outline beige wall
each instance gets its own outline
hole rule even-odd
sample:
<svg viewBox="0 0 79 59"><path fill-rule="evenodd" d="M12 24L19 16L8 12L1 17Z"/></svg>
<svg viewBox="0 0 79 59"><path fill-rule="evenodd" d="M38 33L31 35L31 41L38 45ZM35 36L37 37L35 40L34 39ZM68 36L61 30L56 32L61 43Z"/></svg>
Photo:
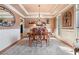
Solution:
<svg viewBox="0 0 79 59"><path fill-rule="evenodd" d="M24 21L25 26L24 24L25 28L29 28L33 26L35 24L29 24L30 21L38 21L38 19L34 18L28 19L30 18L26 18ZM41 19L42 22L46 22L46 19L44 18ZM50 20L51 20L51 19L50 18ZM49 20L49 22L50 22L50 21Z"/></svg>
<svg viewBox="0 0 79 59"><path fill-rule="evenodd" d="M29 28L33 26L33 24L29 24L30 21L35 21L35 19L31 19L27 18L24 20L24 26L25 28Z"/></svg>
<svg viewBox="0 0 79 59"><path fill-rule="evenodd" d="M50 20L51 28L52 32L54 32L56 28L56 17L55 17Z"/></svg>
<svg viewBox="0 0 79 59"><path fill-rule="evenodd" d="M75 15L76 11L75 10L75 6L72 7L66 11L71 11L72 13L72 27L66 28L61 27L60 31L60 33L61 31L60 36L65 39L62 40L65 40L69 42L71 44L73 44L75 42L76 36L75 26L74 25L76 24L75 19L76 21L75 17L77 17ZM62 25L62 21L61 24L59 25ZM62 19L63 21L63 18L61 18ZM62 15L60 16L62 17Z"/></svg>

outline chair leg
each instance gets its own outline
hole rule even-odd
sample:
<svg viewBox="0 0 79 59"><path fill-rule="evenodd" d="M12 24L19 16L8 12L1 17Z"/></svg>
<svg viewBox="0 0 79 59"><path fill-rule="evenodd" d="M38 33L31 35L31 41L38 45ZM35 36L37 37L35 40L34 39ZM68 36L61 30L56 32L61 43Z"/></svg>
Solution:
<svg viewBox="0 0 79 59"><path fill-rule="evenodd" d="M46 38L46 46L48 46L48 40Z"/></svg>
<svg viewBox="0 0 79 59"><path fill-rule="evenodd" d="M76 51L74 51L74 55L76 55Z"/></svg>
<svg viewBox="0 0 79 59"><path fill-rule="evenodd" d="M42 46L42 39L41 41L41 48Z"/></svg>
<svg viewBox="0 0 79 59"><path fill-rule="evenodd" d="M37 44L38 44L36 39L36 46L37 48Z"/></svg>
<svg viewBox="0 0 79 59"><path fill-rule="evenodd" d="M77 49L75 47L74 51L74 55L76 55L76 53Z"/></svg>
<svg viewBox="0 0 79 59"><path fill-rule="evenodd" d="M29 46L32 47L32 40L29 40Z"/></svg>
<svg viewBox="0 0 79 59"><path fill-rule="evenodd" d="M73 53L76 55L76 52Z"/></svg>

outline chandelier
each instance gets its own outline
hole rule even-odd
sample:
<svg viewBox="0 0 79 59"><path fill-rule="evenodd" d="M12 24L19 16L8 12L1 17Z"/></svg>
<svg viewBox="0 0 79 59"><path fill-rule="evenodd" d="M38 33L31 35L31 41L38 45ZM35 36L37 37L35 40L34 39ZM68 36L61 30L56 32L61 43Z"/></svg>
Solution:
<svg viewBox="0 0 79 59"><path fill-rule="evenodd" d="M38 5L39 10L38 14L37 23L36 21L36 26L41 26L46 25L46 23L41 21L40 12L40 5Z"/></svg>
<svg viewBox="0 0 79 59"><path fill-rule="evenodd" d="M42 26L43 25L40 19L41 19L40 14L40 5L38 5L39 11L38 16L37 20L38 19L37 23L35 24L38 26Z"/></svg>

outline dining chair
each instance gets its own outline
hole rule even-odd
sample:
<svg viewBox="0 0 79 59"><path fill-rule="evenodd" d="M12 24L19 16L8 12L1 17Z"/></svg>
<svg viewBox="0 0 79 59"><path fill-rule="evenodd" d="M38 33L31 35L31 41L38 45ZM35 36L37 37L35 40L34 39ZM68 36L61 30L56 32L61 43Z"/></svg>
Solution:
<svg viewBox="0 0 79 59"><path fill-rule="evenodd" d="M38 38L37 34L37 30L38 29L34 28L32 30L31 38L32 44L35 43L37 47L37 36Z"/></svg>
<svg viewBox="0 0 79 59"><path fill-rule="evenodd" d="M43 29L42 36L42 41L45 41L46 42L46 46L47 46L49 42L48 43L49 39L48 31L45 29L44 31Z"/></svg>

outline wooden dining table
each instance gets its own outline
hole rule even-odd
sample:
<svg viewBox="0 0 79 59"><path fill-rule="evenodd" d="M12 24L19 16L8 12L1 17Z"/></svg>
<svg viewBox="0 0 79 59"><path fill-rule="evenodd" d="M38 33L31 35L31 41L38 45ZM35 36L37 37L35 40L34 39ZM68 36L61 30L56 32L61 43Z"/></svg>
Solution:
<svg viewBox="0 0 79 59"><path fill-rule="evenodd" d="M47 44L48 38L48 32L46 28L36 29L38 28L34 28L30 30L31 31L27 33L27 34L29 38L29 45L31 48L33 41L36 41L36 45L37 44L39 40L42 46L42 41L45 40ZM38 38L37 39L37 37L38 37Z"/></svg>

